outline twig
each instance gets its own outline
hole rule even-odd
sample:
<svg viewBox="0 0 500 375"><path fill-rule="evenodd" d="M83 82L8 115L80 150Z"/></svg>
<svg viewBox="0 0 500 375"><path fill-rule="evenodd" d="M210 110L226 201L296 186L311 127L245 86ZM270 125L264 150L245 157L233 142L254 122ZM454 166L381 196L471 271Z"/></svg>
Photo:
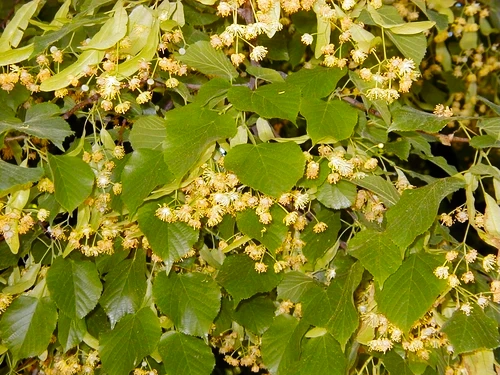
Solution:
<svg viewBox="0 0 500 375"><path fill-rule="evenodd" d="M340 98L352 106L357 108L365 112L367 111L371 114L379 118L383 118L379 111L375 110L376 109L371 108L367 110L364 104L360 102L353 98L349 97L344 97Z"/></svg>
<svg viewBox="0 0 500 375"><path fill-rule="evenodd" d="M19 135L17 136L7 137L3 140L6 142L18 141L23 140L29 137L25 135Z"/></svg>
<svg viewBox="0 0 500 375"><path fill-rule="evenodd" d="M93 104L98 101L99 97L100 99L100 94L97 93L93 95L82 101L78 103L73 107L71 109L64 113L63 118L66 120L79 110L80 110L89 105Z"/></svg>

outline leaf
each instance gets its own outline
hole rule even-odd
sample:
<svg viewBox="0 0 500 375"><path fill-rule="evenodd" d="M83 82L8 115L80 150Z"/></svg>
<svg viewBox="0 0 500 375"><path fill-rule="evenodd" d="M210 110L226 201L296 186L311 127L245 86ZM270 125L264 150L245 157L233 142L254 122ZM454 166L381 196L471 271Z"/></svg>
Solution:
<svg viewBox="0 0 500 375"><path fill-rule="evenodd" d="M484 217L484 229L490 236L498 238L500 241L500 207L497 203L496 200L486 193L484 193L485 203L486 201L486 207Z"/></svg>
<svg viewBox="0 0 500 375"><path fill-rule="evenodd" d="M318 201L322 203L326 207L337 210L341 209L348 208L355 203L357 193L357 189L355 185L345 180L341 180L336 184L331 184L327 182L323 183L318 189L317 196Z"/></svg>
<svg viewBox="0 0 500 375"><path fill-rule="evenodd" d="M234 317L237 322L251 332L259 335L263 334L272 323L275 313L276 308L272 300L264 296L257 296L248 300L242 301L238 306L234 313Z"/></svg>
<svg viewBox="0 0 500 375"><path fill-rule="evenodd" d="M83 340L84 336L87 332L85 320L81 319L68 317L67 315L62 312L59 313L57 338L59 342L63 347L64 353L71 349L77 345Z"/></svg>
<svg viewBox="0 0 500 375"><path fill-rule="evenodd" d="M388 277L396 271L402 263L402 258L401 251L398 247L385 232L378 232L371 230L364 230L357 233L355 237L350 240L348 244L348 250L351 255L358 259L361 263L374 277L377 282L382 285Z"/></svg>
<svg viewBox="0 0 500 375"><path fill-rule="evenodd" d="M263 361L266 367L272 375L279 374L285 374L289 373L293 366L297 364L300 356L300 344L303 336L309 327L288 314L283 314L276 317L272 325L263 335L261 348Z"/></svg>
<svg viewBox="0 0 500 375"><path fill-rule="evenodd" d="M0 38L0 52L4 53L13 47L17 47L21 41L25 30L28 27L29 21L32 18L38 7L40 0L34 0L22 6L14 12L13 18L9 21Z"/></svg>
<svg viewBox="0 0 500 375"><path fill-rule="evenodd" d="M393 111L393 122L388 131L409 131L420 130L432 133L436 133L446 126L451 120L450 118L442 117L415 109L411 107L406 106L397 109Z"/></svg>
<svg viewBox="0 0 500 375"><path fill-rule="evenodd" d="M234 120L230 115L226 114L221 115L217 112L201 106L197 104L190 104L167 112L165 118L167 126L166 131L166 139L164 145L164 159L169 168L177 178L181 178L195 165L206 150L213 145L216 141L234 136L236 132L236 125ZM178 157L182 154L182 158Z"/></svg>
<svg viewBox="0 0 500 375"><path fill-rule="evenodd" d="M392 323L405 332L408 332L415 322L425 314L435 301L438 296L445 290L447 284L445 280L438 279L433 273L434 269L442 264L440 260L424 253L417 253L409 256L403 263L400 268L385 281L382 291L377 291L375 296L378 303L379 311L384 314Z"/></svg>
<svg viewBox="0 0 500 375"><path fill-rule="evenodd" d="M118 65L118 78L121 79L132 76L134 74L139 70L139 65L141 61L151 61L157 52L157 47L159 42L160 28L160 21L155 16L151 24L142 25L145 33L149 32L144 46L139 53L138 53L133 57ZM140 33L140 38L144 38L144 34ZM148 16L145 20L149 19Z"/></svg>
<svg viewBox="0 0 500 375"><path fill-rule="evenodd" d="M207 336L210 328L220 309L221 294L220 289L211 276L196 272L192 272L187 274L179 274L172 272L168 275L164 272L157 276L153 288L153 292L156 303L162 312L172 320L178 330L186 334L203 337Z"/></svg>
<svg viewBox="0 0 500 375"><path fill-rule="evenodd" d="M209 105L211 103L215 103L224 99L227 95L227 93L232 86L228 81L222 78L215 78L210 80L206 83L201 86L200 89L195 97L194 101L201 106Z"/></svg>
<svg viewBox="0 0 500 375"><path fill-rule="evenodd" d="M300 88L302 96L306 98L323 98L331 94L335 89L340 79L345 76L347 69L317 67L313 69L302 69L295 73L290 74L287 78L286 82L291 85L294 85Z"/></svg>
<svg viewBox="0 0 500 375"><path fill-rule="evenodd" d="M164 366L167 374L172 375L203 375L210 374L215 366L215 360L211 348L201 339L183 334L175 331L168 331L162 337L158 349L163 361Z"/></svg>
<svg viewBox="0 0 500 375"><path fill-rule="evenodd" d="M500 148L500 140L490 135L482 135L480 136L474 136L470 141L470 146L478 149L489 148Z"/></svg>
<svg viewBox="0 0 500 375"><path fill-rule="evenodd" d="M123 317L128 314L132 314L139 310L142 301L146 292L146 273L145 255L143 251L138 251L133 259L126 259L116 265L107 275L103 293L100 300L100 304L106 312L110 320L112 327Z"/></svg>
<svg viewBox="0 0 500 375"><path fill-rule="evenodd" d="M319 99L306 97L302 99L300 106L300 111L307 121L307 132L314 144L321 143L334 143L349 138L352 134L357 123L358 117L357 110L346 103L339 100L323 101Z"/></svg>
<svg viewBox="0 0 500 375"><path fill-rule="evenodd" d="M69 317L82 319L96 306L102 291L102 286L97 269L94 263L89 261L68 259L70 258L56 257L48 271L46 279L48 288L52 298L60 310Z"/></svg>
<svg viewBox="0 0 500 375"><path fill-rule="evenodd" d="M390 182L383 178L379 176L373 175L369 175L361 179L353 179L351 182L357 185L374 193L378 197L379 197L386 207L390 207L395 205L399 201L400 197L398 193L396 188Z"/></svg>
<svg viewBox="0 0 500 375"><path fill-rule="evenodd" d="M174 177L164 161L164 154L160 151L145 149L141 149L133 151L123 170L121 175L123 186L123 191L121 195L123 201L131 213L135 212L154 188L160 185L168 184L174 181Z"/></svg>
<svg viewBox="0 0 500 375"><path fill-rule="evenodd" d="M161 146L166 137L166 124L164 120L157 116L141 116L134 124L130 133L129 138L130 142L135 150L142 149L161 149Z"/></svg>
<svg viewBox="0 0 500 375"><path fill-rule="evenodd" d="M494 117L490 118L485 118L481 119L478 123L478 128L479 128L483 130L488 134L496 138L496 140L500 140L500 117Z"/></svg>
<svg viewBox="0 0 500 375"><path fill-rule="evenodd" d="M319 327L324 327L339 341L343 350L352 333L358 328L359 320L357 310L354 304L353 294L361 281L364 269L358 261L350 269L347 275L338 277L332 280L326 292L321 288L311 288L304 296L302 301L303 305L303 319L312 325Z"/></svg>
<svg viewBox="0 0 500 375"><path fill-rule="evenodd" d="M43 139L47 139L53 142L59 149L64 150L62 143L65 139L67 137L73 134L67 122L58 116L60 110L58 106L52 103L39 103L29 108L26 113L25 121L21 122L17 119L0 121L0 133L5 131L14 130Z"/></svg>
<svg viewBox="0 0 500 375"><path fill-rule="evenodd" d="M470 352L483 349L493 349L500 346L498 330L498 325L496 321L484 313L478 306L475 306L469 316L465 315L462 311L458 310L454 312L452 316L442 327L441 332L445 333L454 349L454 354L461 354L466 352Z"/></svg>
<svg viewBox="0 0 500 375"><path fill-rule="evenodd" d="M236 146L229 151L225 158L225 165L226 169L233 171L238 177L242 183L271 196L277 197L283 193L289 191L302 176L305 165L305 158L299 146L294 143L289 142L287 143L264 143L256 145L245 144Z"/></svg>
<svg viewBox="0 0 500 375"><path fill-rule="evenodd" d="M410 369L408 365L408 361L402 358L399 354L392 350L390 350L385 354L381 357L384 365L391 375L415 375Z"/></svg>
<svg viewBox="0 0 500 375"><path fill-rule="evenodd" d="M210 42L204 41L198 41L186 49L186 54L177 56L177 59L191 67L194 68L204 74L216 76L224 78L228 80L235 79L238 75L238 73L233 65L229 61L225 54L222 51L216 50L211 46Z"/></svg>
<svg viewBox="0 0 500 375"><path fill-rule="evenodd" d="M399 35L394 33L389 30L385 30L386 34L399 50L407 58L411 59L415 62L415 66L419 66L422 60L425 55L427 48L427 42L426 38L422 33L413 35Z"/></svg>
<svg viewBox="0 0 500 375"><path fill-rule="evenodd" d="M122 1L118 1L114 9L114 16L104 23L100 30L96 33L86 45L79 47L83 50L105 50L112 47L126 36L127 30L128 16L126 10L124 9Z"/></svg>
<svg viewBox="0 0 500 375"><path fill-rule="evenodd" d="M21 62L28 59L32 55L34 50L34 44L30 44L23 47L10 50L1 53L0 60L0 66L4 66Z"/></svg>
<svg viewBox="0 0 500 375"><path fill-rule="evenodd" d="M327 224L327 229L320 233L315 233L313 228L316 223L315 221L309 223L303 232L301 238L306 243L302 250L309 263L313 264L324 255L327 250L334 246L337 241L338 233L341 227L340 217L340 213L335 213L327 209L323 209L316 214L316 219L320 222Z"/></svg>
<svg viewBox="0 0 500 375"><path fill-rule="evenodd" d="M2 316L0 323L0 334L4 345L8 347L14 357L13 362L23 358L33 357L42 354L46 349L50 341L53 332L56 327L57 317L56 307L49 297L38 298L31 296L19 295L12 303Z"/></svg>
<svg viewBox="0 0 500 375"><path fill-rule="evenodd" d="M99 338L99 352L102 363L102 372L111 375L119 375L128 374L146 356L152 353L157 348L161 333L161 329L158 318L148 306L140 310L135 314L125 316L116 326L113 330L101 334Z"/></svg>
<svg viewBox="0 0 500 375"><path fill-rule="evenodd" d="M318 337L303 340L302 346L303 350L300 360L300 368L297 374L304 375L314 375L318 374L341 375L346 374L347 368L347 361L338 342L335 340L331 334L327 333Z"/></svg>
<svg viewBox="0 0 500 375"><path fill-rule="evenodd" d="M104 56L104 51L94 50L89 50L80 54L77 61L67 67L63 70L44 81L40 85L40 90L46 92L58 90L66 87L70 84L72 79L82 73L87 66L94 66L99 64L102 60Z"/></svg>
<svg viewBox="0 0 500 375"><path fill-rule="evenodd" d="M5 195L15 190L20 190L22 186L31 182L36 182L42 177L44 173L41 168L26 168L0 160L0 176L2 176L0 180L0 197Z"/></svg>
<svg viewBox="0 0 500 375"><path fill-rule="evenodd" d="M264 80L273 83L281 83L285 82L285 81L281 74L277 71L273 69L265 68L258 66L249 65L246 69L246 72L251 75L258 79Z"/></svg>
<svg viewBox="0 0 500 375"><path fill-rule="evenodd" d="M69 156L55 156L48 153L48 162L54 178L55 196L57 201L66 211L71 212L81 204L91 194L94 183L94 173L88 164L84 162L81 158Z"/></svg>
<svg viewBox="0 0 500 375"><path fill-rule="evenodd" d="M297 271L290 271L285 274L282 280L279 284L277 288L278 298L282 300L289 300L293 302L293 303L297 303L301 301L304 294L316 284L313 278L301 272Z"/></svg>
<svg viewBox="0 0 500 375"><path fill-rule="evenodd" d="M275 288L280 282L282 275L274 273L272 265L268 257L264 257L264 263L269 266L267 272L263 273L258 273L255 269L255 262L243 253L226 257L218 274L216 280L234 299L236 304L242 300L249 298L257 293L268 292Z"/></svg>
<svg viewBox="0 0 500 375"><path fill-rule="evenodd" d="M159 206L156 201L145 204L138 212L138 220L139 226L148 239L154 253L160 257L169 264L179 261L184 255L188 253L199 237L199 232L183 222L178 222L170 223L164 222L155 216L155 211Z"/></svg>
<svg viewBox="0 0 500 375"><path fill-rule="evenodd" d="M253 91L245 86L233 86L228 92L228 99L238 111L254 112L265 118L275 118L286 119L294 123L296 122L300 101L300 90L295 86L284 83L276 83L262 86Z"/></svg>
<svg viewBox="0 0 500 375"><path fill-rule="evenodd" d="M274 205L269 209L274 221L267 225L260 223L258 216L253 209L249 209L237 214L237 221L238 229L246 235L260 242L270 251L274 254L286 238L288 232L288 228L283 222L285 214L281 208L276 205Z"/></svg>
<svg viewBox="0 0 500 375"><path fill-rule="evenodd" d="M495 368L495 358L493 350L481 350L469 354L465 354L461 356L463 358L463 362L465 366L471 374L492 375L497 375Z"/></svg>
<svg viewBox="0 0 500 375"><path fill-rule="evenodd" d="M390 28L391 32L395 34L404 35L409 35L418 34L424 32L433 27L436 23L432 21L420 21L418 22L410 22L403 24L405 25L394 26Z"/></svg>
<svg viewBox="0 0 500 375"><path fill-rule="evenodd" d="M403 249L408 247L414 240L419 235L425 232L435 221L439 206L442 199L464 186L464 182L456 178L445 178L439 180L424 187L411 190L405 190L401 198L397 204L389 209L386 214L387 222L387 232L393 242Z"/></svg>

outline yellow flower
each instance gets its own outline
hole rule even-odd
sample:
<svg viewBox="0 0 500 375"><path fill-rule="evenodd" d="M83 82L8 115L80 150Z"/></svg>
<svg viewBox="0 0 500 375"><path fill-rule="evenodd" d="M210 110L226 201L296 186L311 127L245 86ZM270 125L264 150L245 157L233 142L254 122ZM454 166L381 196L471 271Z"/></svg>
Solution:
<svg viewBox="0 0 500 375"><path fill-rule="evenodd" d="M141 93L140 93L136 99L136 101L138 104L142 104L146 103L150 101L152 97L152 93L150 91L146 91Z"/></svg>
<svg viewBox="0 0 500 375"><path fill-rule="evenodd" d="M130 108L131 106L129 101L125 101L115 106L115 111L119 114L123 114L127 112Z"/></svg>

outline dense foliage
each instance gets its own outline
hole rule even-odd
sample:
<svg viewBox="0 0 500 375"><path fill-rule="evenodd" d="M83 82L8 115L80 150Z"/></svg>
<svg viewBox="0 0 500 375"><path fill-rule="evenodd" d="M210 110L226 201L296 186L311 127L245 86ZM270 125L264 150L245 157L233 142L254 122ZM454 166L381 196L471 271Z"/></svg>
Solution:
<svg viewBox="0 0 500 375"><path fill-rule="evenodd" d="M498 96L500 7L496 1L412 0L117 0L18 1L12 12L3 4L4 28L0 38L0 334L1 374L239 374L496 374L500 298L500 168L500 100Z"/></svg>

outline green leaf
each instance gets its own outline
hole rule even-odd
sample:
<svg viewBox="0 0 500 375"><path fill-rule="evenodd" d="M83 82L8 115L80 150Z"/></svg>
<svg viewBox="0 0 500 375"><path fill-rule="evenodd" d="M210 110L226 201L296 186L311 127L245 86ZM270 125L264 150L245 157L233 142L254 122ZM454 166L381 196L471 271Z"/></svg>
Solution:
<svg viewBox="0 0 500 375"><path fill-rule="evenodd" d="M500 140L490 135L482 135L480 136L474 136L470 141L470 146L478 149L489 148L500 148Z"/></svg>
<svg viewBox="0 0 500 375"><path fill-rule="evenodd" d="M215 281L208 275L196 272L192 272L187 274L178 274L171 272L168 276L163 272L157 276L154 284L153 291L156 303L162 312L173 321L177 329L184 333L196 336L205 337L208 333L212 324L220 309L221 294L220 289Z"/></svg>
<svg viewBox="0 0 500 375"><path fill-rule="evenodd" d="M358 117L357 110L346 103L339 100L324 101L319 99L304 97L301 102L300 107L300 111L307 121L307 132L314 144L321 143L334 143L349 138L352 134L357 123Z"/></svg>
<svg viewBox="0 0 500 375"><path fill-rule="evenodd" d="M44 81L40 85L40 90L46 92L53 91L64 88L70 85L72 79L82 73L83 70L88 66L94 66L100 63L104 56L104 51L94 50L88 50L80 54L77 61L58 73Z"/></svg>
<svg viewBox="0 0 500 375"><path fill-rule="evenodd" d="M273 253L281 246L286 238L288 232L288 228L283 222L285 215L284 211L276 205L274 205L270 208L270 212L273 218L272 224L265 225L259 222L259 218L254 209L249 209L237 214L237 221L238 229L246 235L257 240L264 245L267 249Z"/></svg>
<svg viewBox="0 0 500 375"><path fill-rule="evenodd" d="M59 342L63 347L64 352L66 352L74 347L80 343L83 339L87 331L86 325L84 319L73 318L69 317L62 312L59 312L58 327L57 337Z"/></svg>
<svg viewBox="0 0 500 375"><path fill-rule="evenodd" d="M261 349L263 362L272 375L281 374L286 374L291 372L293 366L296 366L300 356L300 345L302 338L309 326L287 314L283 314L276 317L270 328L266 331L262 337L262 342Z"/></svg>
<svg viewBox="0 0 500 375"><path fill-rule="evenodd" d="M399 201L400 197L396 188L390 182L383 178L379 176L373 175L369 175L361 179L355 179L351 182L376 194L387 207L393 206Z"/></svg>
<svg viewBox="0 0 500 375"><path fill-rule="evenodd" d="M107 275L103 293L100 300L100 304L106 312L113 326L125 315L135 313L140 307L146 291L146 273L145 255L143 251L138 251L134 259L126 259L116 265Z"/></svg>
<svg viewBox="0 0 500 375"><path fill-rule="evenodd" d="M168 223L162 221L155 216L155 212L159 205L155 202L151 202L144 205L138 212L138 222L141 229L146 236L155 254L159 255L166 263L171 264L180 260L184 255L188 253L199 237L199 232L183 222Z"/></svg>
<svg viewBox="0 0 500 375"><path fill-rule="evenodd" d="M28 59L33 53L34 49L34 44L29 44L29 45L22 47L6 51L1 53L0 60L0 66L4 66L21 62Z"/></svg>
<svg viewBox="0 0 500 375"><path fill-rule="evenodd" d="M264 143L256 145L245 144L236 146L229 151L225 158L225 167L235 173L242 183L271 196L278 197L283 193L289 191L302 176L304 171L305 163L305 158L300 148L297 144L290 142L285 143Z"/></svg>
<svg viewBox="0 0 500 375"><path fill-rule="evenodd" d="M2 176L0 180L0 197L9 193L15 190L19 190L22 186L31 182L36 182L42 177L44 173L41 168L26 168L18 166L17 165L8 163L0 159L0 175Z"/></svg>
<svg viewBox="0 0 500 375"><path fill-rule="evenodd" d="M52 298L59 309L69 317L82 319L96 306L102 291L102 285L95 265L92 261L76 260L61 257L57 257L53 262L47 274L47 285Z"/></svg>
<svg viewBox="0 0 500 375"><path fill-rule="evenodd" d="M321 287L312 288L303 296L303 319L312 325L320 327L325 327L339 342L343 349L351 335L357 328L359 324L359 320L356 307L354 306L353 294L361 281L364 269L358 261L353 265L345 276L339 276L332 280L326 292Z"/></svg>
<svg viewBox="0 0 500 375"><path fill-rule="evenodd" d="M282 83L276 83L262 86L253 91L245 86L233 86L228 92L228 99L238 111L254 112L265 118L276 118L287 119L295 124L300 103L300 90L295 86Z"/></svg>
<svg viewBox="0 0 500 375"><path fill-rule="evenodd" d="M390 350L385 354L381 357L384 365L391 375L415 375L410 369L407 363L407 360L403 359L396 351Z"/></svg>
<svg viewBox="0 0 500 375"><path fill-rule="evenodd" d="M389 30L385 30L386 34L403 55L407 58L411 59L415 62L415 66L419 66L422 60L425 55L427 48L427 41L426 37L422 34L408 35L399 35L394 33Z"/></svg>
<svg viewBox="0 0 500 375"><path fill-rule="evenodd" d="M174 179L173 175L165 163L163 153L159 151L147 149L141 149L133 151L124 168L121 175L123 186L123 191L121 196L123 201L131 213L135 212L154 188L160 185L171 183Z"/></svg>
<svg viewBox="0 0 500 375"><path fill-rule="evenodd" d="M54 178L55 193L55 197L57 201L66 211L71 212L81 204L91 194L94 183L94 173L89 165L80 158L68 156L56 156L48 154L49 165Z"/></svg>
<svg viewBox="0 0 500 375"><path fill-rule="evenodd" d="M318 258L322 257L328 249L335 245L338 233L341 227L340 217L340 213L334 213L327 209L323 209L316 214L316 219L320 222L324 222L328 227L324 232L318 233L314 232L313 228L316 223L315 221L309 223L303 232L301 238L306 243L302 250L304 255L308 260L309 263L314 264Z"/></svg>
<svg viewBox="0 0 500 375"><path fill-rule="evenodd" d="M239 75L235 68L230 62L226 56L222 51L214 49L208 41L199 41L187 48L186 54L177 56L177 59L204 74L216 76L230 80L235 78Z"/></svg>
<svg viewBox="0 0 500 375"><path fill-rule="evenodd" d="M377 282L382 285L388 277L396 271L402 263L402 256L401 251L398 247L385 232L378 232L371 230L364 230L357 233L355 237L350 240L348 246L349 253L360 261L363 266L372 274Z"/></svg>
<svg viewBox="0 0 500 375"><path fill-rule="evenodd" d="M408 332L415 322L425 314L435 301L438 296L445 290L447 284L445 280L438 279L433 273L434 269L443 263L438 259L425 253L411 254L403 263L399 269L385 281L384 288L376 293L376 299L380 311L396 326L406 332Z"/></svg>
<svg viewBox="0 0 500 375"><path fill-rule="evenodd" d="M387 221L387 229L388 234L395 244L404 249L408 247L414 240L419 235L427 231L434 222L442 199L464 186L464 182L456 178L444 178L426 186L417 189L409 190L405 190L399 202L388 210L386 215Z"/></svg>
<svg viewBox="0 0 500 375"><path fill-rule="evenodd" d="M49 297L44 297L40 299L32 296L21 295L15 299L2 316L0 323L0 334L4 345L8 347L12 354L15 362L19 359L37 356L43 353L46 349L49 343L57 322L57 314L56 307Z"/></svg>
<svg viewBox="0 0 500 375"><path fill-rule="evenodd" d="M406 106L397 109L393 111L393 122L388 131L409 131L420 130L432 133L436 133L446 126L446 124L450 122L450 118L442 117L415 109L411 107Z"/></svg>
<svg viewBox="0 0 500 375"><path fill-rule="evenodd" d="M443 325L441 332L445 333L450 342L454 348L454 354L461 354L466 352L470 352L482 349L493 349L500 346L497 322L493 319L485 314L476 304L468 317L460 310L455 311L451 318Z"/></svg>
<svg viewBox="0 0 500 375"><path fill-rule="evenodd" d="M236 133L236 125L234 120L230 115L226 114L221 115L217 112L201 106L197 104L190 104L167 112L165 117L167 126L166 131L166 139L164 145L164 159L169 168L177 178L181 178L195 165L206 150L213 145L216 141L234 136ZM182 158L178 157L182 154Z"/></svg>
<svg viewBox="0 0 500 375"><path fill-rule="evenodd" d="M164 366L167 374L172 375L205 375L211 373L215 365L215 360L211 349L202 339L186 335L182 333L174 331L168 331L162 337L158 349L163 361Z"/></svg>
<svg viewBox="0 0 500 375"><path fill-rule="evenodd" d="M22 6L14 12L14 15L3 31L0 40L0 52L5 52L13 47L17 47L21 41L23 37L25 29L28 27L29 21L37 10L40 0L34 0Z"/></svg>
<svg viewBox="0 0 500 375"><path fill-rule="evenodd" d="M95 49L100 50L105 50L112 47L123 38L124 38L127 32L128 15L120 0L114 8L114 16L104 23L100 30L96 33L86 45L79 47L83 50L91 50Z"/></svg>
<svg viewBox="0 0 500 375"><path fill-rule="evenodd" d="M420 21L418 22L409 22L399 26L394 26L390 28L391 32L395 34L404 35L411 35L421 33L433 27L436 23L432 21Z"/></svg>
<svg viewBox="0 0 500 375"><path fill-rule="evenodd" d="M275 315L276 308L272 300L264 296L256 296L248 300L242 301L238 306L234 313L234 317L237 323L238 323L254 334L263 334L272 323Z"/></svg>
<svg viewBox="0 0 500 375"><path fill-rule="evenodd" d="M483 130L488 134L496 138L496 140L500 140L500 117L493 117L491 118L484 118L479 121L478 126L479 128Z"/></svg>
<svg viewBox="0 0 500 375"><path fill-rule="evenodd" d="M300 360L300 368L298 374L303 375L330 374L328 375L342 375L346 374L347 366L347 361L338 342L333 337L331 334L327 333L318 337L308 339L304 339L302 344L303 350Z"/></svg>
<svg viewBox="0 0 500 375"><path fill-rule="evenodd" d="M134 124L130 133L129 138L130 142L135 150L144 148L149 149L161 149L162 144L166 137L166 124L164 120L157 116L142 116Z"/></svg>
<svg viewBox="0 0 500 375"><path fill-rule="evenodd" d="M289 300L293 302L293 303L297 303L301 301L304 294L306 294L308 290L315 286L316 284L312 277L308 276L302 272L296 271L290 271L285 274L282 280L279 284L277 288L278 298L282 300Z"/></svg>
<svg viewBox="0 0 500 375"><path fill-rule="evenodd" d="M347 69L317 67L314 69L302 69L295 73L288 75L286 82L289 84L297 86L300 88L302 96L306 98L324 98L334 91L340 79L345 76Z"/></svg>
<svg viewBox="0 0 500 375"><path fill-rule="evenodd" d="M157 316L149 307L145 307L135 314L125 316L116 326L113 330L103 333L99 338L99 352L102 363L102 371L109 375L119 375L128 374L146 356L152 353L157 348L161 333L161 328Z"/></svg>
<svg viewBox="0 0 500 375"><path fill-rule="evenodd" d="M14 130L25 133L29 135L37 137L41 139L47 139L53 142L59 149L64 150L63 145L65 138L73 134L73 132L70 128L68 123L59 116L60 110L58 106L52 103L41 103L34 105L27 110L24 123L16 119L0 121L0 133L10 130Z"/></svg>
<svg viewBox="0 0 500 375"><path fill-rule="evenodd" d="M246 72L251 75L258 79L264 80L273 83L281 83L285 82L285 81L281 74L277 71L273 69L265 68L258 66L249 65L246 69Z"/></svg>
<svg viewBox="0 0 500 375"><path fill-rule="evenodd" d="M317 197L318 201L322 203L326 207L337 210L341 209L348 208L355 203L357 193L357 189L355 185L351 183L344 180L340 180L337 184L331 184L326 182L318 188Z"/></svg>
<svg viewBox="0 0 500 375"><path fill-rule="evenodd" d="M272 264L267 256L264 259L264 263L269 266L267 272L263 273L258 273L255 269L255 262L244 254L239 254L226 257L216 278L217 282L226 289L226 290L234 299L237 304L242 300L249 298L257 293L268 292L275 288L280 282L282 275L274 273Z"/></svg>
<svg viewBox="0 0 500 375"><path fill-rule="evenodd" d="M227 95L227 93L232 86L227 80L220 78L214 78L203 84L195 97L194 101L200 105L204 106L210 103L215 103L224 99Z"/></svg>

